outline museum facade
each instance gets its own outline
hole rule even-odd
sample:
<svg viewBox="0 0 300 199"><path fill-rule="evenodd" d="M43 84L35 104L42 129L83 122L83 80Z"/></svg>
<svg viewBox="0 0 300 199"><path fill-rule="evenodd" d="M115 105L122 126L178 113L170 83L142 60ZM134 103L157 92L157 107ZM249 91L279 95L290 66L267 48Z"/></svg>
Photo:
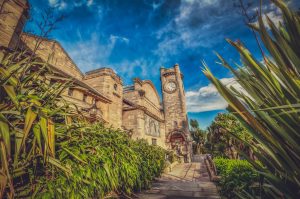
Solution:
<svg viewBox="0 0 300 199"><path fill-rule="evenodd" d="M150 80L143 80L136 78L133 80L132 85L123 85L122 77L118 76L111 68L101 68L83 73L77 66L59 42L38 36L21 32L28 18L28 13L29 5L27 0L10 0L2 2L1 9L8 13L7 15L0 15L0 43L2 53L11 50L25 49L36 54L42 61L47 62L49 66L53 69L53 75L49 78L51 82L61 81L63 79L71 80L74 84L61 95L71 103L88 119L92 122L100 121L109 126L127 131L133 139L145 139L151 144L158 145L166 149L173 150L182 155L188 158L191 150L191 142L186 107L186 99L184 90L183 77L178 64L168 68L160 67L160 74L162 93L162 99L154 85Z"/></svg>

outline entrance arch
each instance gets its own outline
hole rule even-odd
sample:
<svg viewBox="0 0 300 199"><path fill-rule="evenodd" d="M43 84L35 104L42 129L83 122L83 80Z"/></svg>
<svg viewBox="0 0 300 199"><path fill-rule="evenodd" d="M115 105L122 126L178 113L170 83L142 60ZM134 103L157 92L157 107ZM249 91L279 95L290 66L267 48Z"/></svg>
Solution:
<svg viewBox="0 0 300 199"><path fill-rule="evenodd" d="M170 133L169 133L167 137L167 141L169 144L170 149L175 151L178 155L185 155L187 152L187 138L185 134L183 132L179 131L174 131Z"/></svg>

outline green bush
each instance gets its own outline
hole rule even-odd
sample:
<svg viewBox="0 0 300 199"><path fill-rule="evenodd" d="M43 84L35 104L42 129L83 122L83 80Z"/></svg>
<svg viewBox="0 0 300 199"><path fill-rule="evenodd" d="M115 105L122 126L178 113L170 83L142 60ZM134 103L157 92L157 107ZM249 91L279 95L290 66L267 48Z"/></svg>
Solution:
<svg viewBox="0 0 300 199"><path fill-rule="evenodd" d="M45 177L40 184L43 186L38 194L38 198L102 198L112 191L122 195L128 195L134 190L139 190L149 187L152 180L156 177L160 175L164 167L164 163L165 153L163 149L158 146L150 146L147 142L142 140L136 141L131 140L124 132L105 128L101 125L97 124L89 126L83 125L83 127L71 129L67 131L67 137L64 133L58 137L57 146L57 150L58 158L63 164L72 169L72 175L67 175L63 172L59 172L54 175L55 177L50 180Z"/></svg>
<svg viewBox="0 0 300 199"><path fill-rule="evenodd" d="M221 194L229 198L235 198L237 197L236 193L240 193L246 191L246 192L250 192L250 187L253 183L258 181L258 175L251 164L245 160L237 160L220 158L216 158L213 160L216 166L217 172L221 177L221 180L219 184L221 188Z"/></svg>
<svg viewBox="0 0 300 199"><path fill-rule="evenodd" d="M220 157L217 157L213 159L215 165L217 170L217 175L224 175L226 171L229 160L229 159L224 158Z"/></svg>
<svg viewBox="0 0 300 199"><path fill-rule="evenodd" d="M139 178L137 181L135 188L136 191L140 191L142 189L146 189L150 188L151 184L151 182L154 178L155 177L159 177L163 170L165 166L165 150L158 146L153 145L149 145L145 140L139 140L134 142L134 146L133 148L135 152L139 155L140 159L140 161L136 163L139 165Z"/></svg>

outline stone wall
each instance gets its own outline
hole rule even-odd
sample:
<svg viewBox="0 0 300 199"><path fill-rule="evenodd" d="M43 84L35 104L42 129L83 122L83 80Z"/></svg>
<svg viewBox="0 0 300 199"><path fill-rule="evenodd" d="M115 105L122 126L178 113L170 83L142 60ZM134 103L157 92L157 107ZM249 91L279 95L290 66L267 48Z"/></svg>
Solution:
<svg viewBox="0 0 300 199"><path fill-rule="evenodd" d="M169 132L175 129L181 129L185 131L186 125L187 123L185 103L185 97L183 92L182 77L179 70L178 69L177 71L175 67L174 68L168 69L162 69L161 74L162 72L161 82L162 80L163 99L164 111L166 123L166 128L167 132ZM168 82L171 82L169 81L173 81L177 84L177 88L174 93L169 93L165 91L165 87Z"/></svg>
<svg viewBox="0 0 300 199"><path fill-rule="evenodd" d="M95 103L97 108L96 115L95 115L98 121L103 121L104 123L108 123L108 119L107 114L108 110L109 100L102 97L101 97L95 93L91 92L92 91L86 88L82 87L81 87L75 84L73 87L64 90L62 94L62 96L65 100L71 104L74 104L81 113L88 117L92 117L88 109L91 109ZM47 77L48 81L55 81L55 78L51 77ZM59 78L59 75L54 76Z"/></svg>
<svg viewBox="0 0 300 199"><path fill-rule="evenodd" d="M84 78L84 82L88 84L103 94L107 97L113 102L109 104L108 109L108 120L113 127L116 128L121 128L122 126L122 119L123 97L123 84L121 79L112 69L108 68L103 68L99 69L87 72Z"/></svg>
<svg viewBox="0 0 300 199"><path fill-rule="evenodd" d="M155 144L165 148L165 126L164 122L161 122L150 116L143 110L141 109L134 109L132 110L127 110L123 111L123 126L124 126L126 130L130 130L132 133L132 139L145 139L150 144ZM158 127L157 132L151 132L151 125L149 122L149 120L153 121L157 126ZM152 143L154 139L156 143Z"/></svg>
<svg viewBox="0 0 300 199"><path fill-rule="evenodd" d="M129 105L123 105L123 125L127 130L131 130L133 134L132 137L134 139L143 139L147 140L149 144L156 144L164 148L165 148L165 126L163 114L161 109L160 100L159 96L154 86L151 81L147 80L143 81L137 78L135 78L133 86L129 86L124 89L124 98L133 104Z"/></svg>
<svg viewBox="0 0 300 199"><path fill-rule="evenodd" d="M167 69L165 68L161 68L161 78L163 98L163 106L165 119L166 131L166 138L167 146L170 150L172 148L170 140L172 133L182 133L185 138L184 151L186 153L188 153L190 149L190 143L188 143L190 136L188 126L188 121L186 109L186 105L184 89L183 82L183 76L181 73L178 65L176 65L172 68ZM166 87L169 82L173 82L176 86L176 89L173 91L169 91Z"/></svg>
<svg viewBox="0 0 300 199"><path fill-rule="evenodd" d="M0 46L3 46L11 49L15 49L18 45L19 41L19 36L21 33L28 17L28 4L26 0L0 0Z"/></svg>
<svg viewBox="0 0 300 199"><path fill-rule="evenodd" d="M60 70L76 79L81 80L83 79L83 74L60 44L54 40L50 40L36 36L28 34L23 33L21 37L21 39L27 47L31 50L35 52L35 54L39 56L43 61L47 62L57 69Z"/></svg>

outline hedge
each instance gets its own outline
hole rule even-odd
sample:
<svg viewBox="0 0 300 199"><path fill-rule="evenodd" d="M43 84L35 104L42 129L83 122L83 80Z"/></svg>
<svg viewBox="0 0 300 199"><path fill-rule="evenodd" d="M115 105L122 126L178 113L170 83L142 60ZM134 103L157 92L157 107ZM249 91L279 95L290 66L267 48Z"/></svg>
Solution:
<svg viewBox="0 0 300 199"><path fill-rule="evenodd" d="M250 192L250 186L254 183L258 181L258 175L251 164L248 161L244 160L239 160L220 158L214 158L214 162L217 170L217 174L221 176L221 180L219 184L221 188L221 194L229 198L237 198L237 194L243 192Z"/></svg>

